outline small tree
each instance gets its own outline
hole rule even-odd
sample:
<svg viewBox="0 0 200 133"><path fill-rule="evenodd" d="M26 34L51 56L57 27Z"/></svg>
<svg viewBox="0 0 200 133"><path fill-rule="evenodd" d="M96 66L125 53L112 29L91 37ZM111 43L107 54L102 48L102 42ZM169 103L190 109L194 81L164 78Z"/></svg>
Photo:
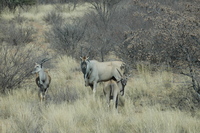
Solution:
<svg viewBox="0 0 200 133"><path fill-rule="evenodd" d="M119 35L119 28L117 24L117 20L115 23L114 20L117 15L116 13L117 7L121 0L100 0L98 1L92 0L87 1L92 5L93 9L93 10L86 15L85 18L87 20L88 24L85 41L90 45L90 53L93 53L93 56L96 56L96 58L100 57L101 61L103 61L105 60L105 56L111 51L113 51L116 44L118 44L120 39L118 33Z"/></svg>
<svg viewBox="0 0 200 133"><path fill-rule="evenodd" d="M102 27L101 25L101 29L103 27L106 29L107 28L109 23L112 18L112 16L115 12L115 10L117 6L117 4L122 0L97 0L99 1L93 0L89 0L88 2L92 5L97 14L97 16L100 22L101 21L103 25Z"/></svg>
<svg viewBox="0 0 200 133"><path fill-rule="evenodd" d="M34 40L32 35L36 32L35 31L32 27L25 27L22 25L16 26L18 25L14 22L13 22L11 23L9 24L11 25L4 25L4 27L0 27L3 29L0 29L4 33L5 33L4 41L12 45L20 45L29 43L33 41Z"/></svg>
<svg viewBox="0 0 200 133"><path fill-rule="evenodd" d="M66 23L62 25L53 25L52 30L52 32L48 33L46 33L47 37L47 38L51 44L53 48L57 49L59 52L60 53L66 53L71 56L74 57L75 57L76 53L78 49L78 44L84 36L87 25L87 23L83 22L78 19L74 20L70 20L73 22L71 23Z"/></svg>
<svg viewBox="0 0 200 133"><path fill-rule="evenodd" d="M38 50L37 48L27 47L24 46L23 48L20 46L5 45L1 44L0 49L0 57L1 55L0 62L0 91L1 93L5 93L10 90L15 89L25 80L29 77L33 68L34 62L32 62L42 55L35 55L35 51L39 51Z"/></svg>
<svg viewBox="0 0 200 133"><path fill-rule="evenodd" d="M39 53L39 47L35 46L36 47L31 47L33 46L28 44L34 41L33 36L35 32L35 30L31 27L25 27L19 24L18 23L18 19L14 18L13 20L8 23L7 21L1 21L0 26L0 39L1 37L0 44L0 93L5 93L10 90L15 89L25 80L30 76L32 70L34 65L34 61L36 61L40 56L45 55L47 54L43 52ZM36 53L37 50L37 55Z"/></svg>
<svg viewBox="0 0 200 133"><path fill-rule="evenodd" d="M198 99L200 102L200 74L198 70L196 69L199 69L200 61L199 56L200 58L200 40L194 36L189 33L187 33L183 32L180 36L182 40L181 41L179 45L179 49L182 54L182 58L181 56L180 60L183 61L180 66L181 66L182 69L181 74L185 75L190 77L192 82L192 87L197 93L199 98Z"/></svg>

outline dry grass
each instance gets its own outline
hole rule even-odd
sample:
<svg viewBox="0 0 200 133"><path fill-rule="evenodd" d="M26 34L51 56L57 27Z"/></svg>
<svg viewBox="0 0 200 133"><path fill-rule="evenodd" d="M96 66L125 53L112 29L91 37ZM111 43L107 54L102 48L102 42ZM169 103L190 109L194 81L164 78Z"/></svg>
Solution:
<svg viewBox="0 0 200 133"><path fill-rule="evenodd" d="M68 132L83 133L91 132L102 133L122 132L145 133L149 132L154 133L200 133L200 110L193 103L192 91L185 89L187 84L188 79L179 75L175 75L169 71L164 71L160 68L156 72L152 72L149 65L138 65L138 68L131 74L134 76L129 79L125 92L125 96L121 98L121 102L124 102L124 106L119 106L118 112L107 107L105 99L103 95L102 86L98 84L96 99L93 99L91 88L84 86L83 76L80 70L80 64L70 57L64 56L54 58L50 61L53 65L49 72L52 78L52 82L49 89L46 103L40 103L37 95L38 91L35 82L35 77L33 76L18 89L13 91L6 95L1 95L0 100L0 132L5 133L56 133L64 133ZM34 21L42 21L42 16L54 8L50 5L43 5L32 9L26 13L22 13L22 15L30 20L34 18ZM78 15L88 8L88 4L86 7L82 7L74 11ZM2 18L11 19L13 14L5 13ZM186 97L187 101L179 102Z"/></svg>
<svg viewBox="0 0 200 133"><path fill-rule="evenodd" d="M91 9L89 4L87 3L84 4L80 5L79 7L72 11L69 10L70 6L66 4L58 5L60 4L54 5L50 5L52 4L46 5L40 5L34 6L29 8L27 12L22 11L22 9L17 9L15 13L13 13L8 11L4 11L1 16L2 16L2 18L6 20L10 20L19 15L31 21L42 22L43 17L48 13L53 12L51 11L59 12L58 8L63 10L60 10L61 15L66 19L69 17L71 18L72 17L76 18L77 17L83 16L85 12L87 12Z"/></svg>
<svg viewBox="0 0 200 133"><path fill-rule="evenodd" d="M199 117L200 112L197 110L195 115L191 116L190 112L169 108L163 111L162 103L156 102L157 98L152 95L158 96L160 94L163 99L169 99L163 96L167 94L165 93L173 92L174 89L178 89L176 84L173 83L173 74L169 72L157 72L151 76L149 72L142 73L137 70L137 75L130 79L126 88L126 93L123 99L125 103L125 106L119 106L119 112L114 110L107 108L105 98L100 96L103 94L101 86L99 85L96 99L94 101L90 88L85 88L82 74L79 70L79 64L70 57L63 56L51 61L57 64L50 72L52 79L52 83L49 92L49 98L46 103L40 103L37 94L36 85L32 82L29 84L22 86L24 87L0 98L1 103L0 106L0 130L3 132L30 132L39 132L52 133L57 132L61 133L70 132L98 132L96 133L105 132L105 133L112 132L133 132L137 133L152 132L179 133L177 132L198 133L200 130L199 126L200 122ZM154 105L148 104L148 100L154 100ZM135 97L144 97L139 100L137 99L134 100ZM144 103L139 105L134 102L142 102ZM168 85L166 89L166 81ZM32 80L34 81L34 75ZM144 95L145 93L149 95Z"/></svg>

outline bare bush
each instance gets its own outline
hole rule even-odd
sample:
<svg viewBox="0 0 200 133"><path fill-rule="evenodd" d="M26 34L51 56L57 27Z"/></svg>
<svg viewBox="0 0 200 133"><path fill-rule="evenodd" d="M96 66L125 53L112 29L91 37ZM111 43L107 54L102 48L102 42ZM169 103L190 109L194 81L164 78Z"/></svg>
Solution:
<svg viewBox="0 0 200 133"><path fill-rule="evenodd" d="M199 66L200 64L200 58L199 60L200 54L199 55L200 49L200 40L194 36L189 33L183 33L180 35L182 38L182 39L179 45L179 49L178 52L180 52L182 56L178 59L182 61L181 62L179 65L181 69L181 71L180 73L190 77L192 82L192 88L197 92L199 99L198 99L200 102L200 74L198 69L200 68Z"/></svg>
<svg viewBox="0 0 200 133"><path fill-rule="evenodd" d="M34 64L34 62L32 62L41 56L43 56L38 51L37 47L31 47L33 46L28 44L34 41L33 36L35 32L35 30L31 27L26 27L24 23L24 19L18 16L8 23L7 21L1 21L0 26L0 35L1 39L0 44L0 57L1 55L0 64L0 91L1 93L5 93L10 90L15 89L26 79L29 77L31 71ZM36 51L39 53L36 54Z"/></svg>
<svg viewBox="0 0 200 133"><path fill-rule="evenodd" d="M4 22L0 23L0 31L3 35L2 37L5 42L12 45L23 45L31 42L34 41L33 36L33 35L35 32L34 28L25 26L26 25L20 24L19 23L22 23L20 22L25 20L19 17L18 17L15 19L12 20L14 21L10 21L7 25L7 22ZM17 20L19 21L15 21ZM17 23L15 22L19 22Z"/></svg>
<svg viewBox="0 0 200 133"><path fill-rule="evenodd" d="M38 49L31 47L28 48L28 47L15 46L3 45L3 43L0 47L0 57L1 55L0 62L0 92L3 93L4 93L9 90L15 89L26 79L30 76L33 65L34 65L33 60L36 60L40 55L35 55L35 51L38 51Z"/></svg>
<svg viewBox="0 0 200 133"><path fill-rule="evenodd" d="M51 31L51 32L46 33L47 39L52 44L50 45L58 51L58 53L65 53L73 57L77 56L76 55L76 53L81 52L76 50L78 50L78 44L84 36L87 25L88 24L78 19L75 20L70 20L73 22L69 23L66 23L62 25L53 25Z"/></svg>
<svg viewBox="0 0 200 133"><path fill-rule="evenodd" d="M105 28L105 30L108 26L108 25L110 22L114 13L115 13L115 8L116 10L117 4L122 0L98 0L100 1L92 0L87 1L92 4L93 8L94 8L97 15L96 17L100 20L98 21L101 21L101 28Z"/></svg>
<svg viewBox="0 0 200 133"><path fill-rule="evenodd" d="M66 3L70 5L68 6L73 8L71 9L74 10L77 6L79 4L82 2L85 2L82 0L52 0L54 1L50 0L37 0L38 4L66 4ZM58 8L61 7L56 5L56 7L59 7L57 8L55 9L61 10L59 9ZM62 10L62 8L60 9Z"/></svg>
<svg viewBox="0 0 200 133"><path fill-rule="evenodd" d="M136 30L130 30L124 33L124 42L119 46L118 50L121 56L127 59L129 63L133 64L138 61L148 61L153 64L159 64L157 65L165 64L174 68L178 72L184 71L184 74L190 76L194 90L199 93L200 91L199 84L195 77L200 74L194 69L198 69L200 53L200 49L199 45L200 43L199 36L200 36L198 28L200 23L199 18L200 13L197 13L199 10L198 6L192 4L188 6L187 3L173 3L176 5L170 6L163 5L157 2L152 1L150 2L143 1L135 3L134 8L136 4L139 11L132 13L134 18L141 16L141 22L144 26ZM144 24L149 22L153 23L148 27ZM132 9L129 10L132 11Z"/></svg>
<svg viewBox="0 0 200 133"><path fill-rule="evenodd" d="M105 56L109 54L112 51L114 51L116 45L122 42L122 40L121 36L123 32L123 27L121 23L120 25L120 21L117 20L118 16L117 11L118 13L120 0L112 1L108 0L94 1L92 0L88 2L90 2L94 10L84 16L87 21L88 25L86 33L85 42L87 42L89 46L83 46L84 48L88 50L90 54L89 56L100 60L103 61L105 60Z"/></svg>
<svg viewBox="0 0 200 133"><path fill-rule="evenodd" d="M62 25L63 21L64 21L64 19L61 15L61 14L55 11L50 11L52 12L47 13L47 15L43 17L43 20L47 23L49 24Z"/></svg>
<svg viewBox="0 0 200 133"><path fill-rule="evenodd" d="M109 54L109 52L114 51L116 45L119 44L120 40L119 33L114 29L110 29L104 30L96 28L98 27L94 27L91 25L87 27L89 28L88 29L86 33L87 38L85 38L85 41L88 43L87 46L82 46L88 51L90 55L86 55L97 59L98 59L102 61L105 61L105 56Z"/></svg>
<svg viewBox="0 0 200 133"><path fill-rule="evenodd" d="M137 19L141 15L141 22L144 26L140 28L135 27L136 30L127 30L124 34L124 42L119 47L119 53L126 58L132 63L133 63L139 60L148 61L152 63L158 63L156 64L164 63L168 64L172 66L176 65L178 60L184 60L183 58L181 59L179 58L184 54L180 50L179 46L180 46L184 38L183 33L189 33L189 36L194 36L194 38L198 38L199 34L197 30L198 24L198 18L194 14L191 16L187 16L188 12L184 11L186 10L181 8L182 12L178 11L170 7L162 5L156 2L139 2L134 4L130 9L129 13L133 14L133 19ZM187 39L186 45L193 45L194 43L192 38ZM131 12L136 5L139 11L135 12ZM176 4L177 7L183 7L183 5ZM150 23L147 27L146 25Z"/></svg>
<svg viewBox="0 0 200 133"><path fill-rule="evenodd" d="M25 23L27 20L26 18L19 13L20 14L15 15L14 18L9 22L12 23L16 23L20 25L21 24Z"/></svg>
<svg viewBox="0 0 200 133"><path fill-rule="evenodd" d="M79 4L81 3L81 0L63 0L65 1L61 0L56 3L58 4L55 4L55 10L58 11L63 12L67 10L67 11L71 11L75 10L75 9L78 5Z"/></svg>

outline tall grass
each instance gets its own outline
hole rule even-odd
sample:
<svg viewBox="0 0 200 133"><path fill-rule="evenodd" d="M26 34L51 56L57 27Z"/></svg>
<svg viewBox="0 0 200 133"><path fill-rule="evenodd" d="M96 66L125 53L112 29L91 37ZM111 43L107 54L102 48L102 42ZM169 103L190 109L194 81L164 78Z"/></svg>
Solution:
<svg viewBox="0 0 200 133"><path fill-rule="evenodd" d="M177 88L172 81L173 75L167 72L157 72L153 75L146 71L144 74L137 71L137 76L129 79L124 98L125 106L119 106L119 110L117 111L107 107L105 98L100 96L102 93L102 87L99 85L96 99L94 100L90 88L84 87L83 75L80 71L78 63L70 57L62 56L54 60L55 64L50 73L52 77L52 82L48 94L51 98L45 103L40 103L37 94L36 86L34 82L34 75L31 84L24 85L23 88L13 91L9 94L0 98L0 131L12 133L17 132L25 133L26 132L32 133L39 132L49 133L84 132L95 132L99 133L122 132L132 132L139 133L154 132L177 133L181 132L194 133L198 133L200 129L199 125L200 121L197 116L191 116L189 112L176 109L169 109L163 110L162 103L157 102L159 98L153 97L153 95L158 96L158 93L167 93L167 91L172 91ZM163 86L168 82L170 89L165 90ZM147 104L148 101L153 99L155 105ZM162 99L169 99L166 97L161 94ZM144 97L139 100L137 100L137 97ZM134 100L141 103L137 105ZM200 114L198 110L196 114Z"/></svg>
<svg viewBox="0 0 200 133"><path fill-rule="evenodd" d="M83 133L91 132L102 133L110 133L115 132L119 133L123 132L128 133L149 133L200 133L200 111L194 104L191 90L187 89L187 84L188 79L179 75L174 74L170 71L159 68L153 72L150 64L138 64L137 69L132 72L133 76L129 78L125 91L125 95L119 99L121 103L117 111L107 107L106 101L103 93L102 86L98 84L96 99L93 99L92 90L84 85L83 75L80 70L80 64L71 57L63 56L51 59L52 64L52 68L49 68L49 73L52 78L46 102L40 103L38 96L38 89L35 83L35 76L30 77L19 89L11 91L8 95L0 95L0 132L5 133L64 133L68 132ZM44 15L53 10L54 10L52 5L41 5L31 9L26 13L24 12L20 14L30 20L41 22ZM62 12L63 16L71 14L72 16L81 15L84 11L88 9L88 4L71 12ZM5 19L12 19L15 14L4 12L2 16Z"/></svg>
<svg viewBox="0 0 200 133"><path fill-rule="evenodd" d="M68 4L55 4L57 5L52 4L38 5L30 7L27 11L21 10L23 9L17 8L17 9L14 13L12 12L6 11L8 10L3 11L1 15L3 19L10 20L19 15L29 20L33 21L42 22L44 16L53 11L54 12L59 12L65 19L70 17L70 18L74 17L72 18L83 16L85 12L87 12L91 9L91 5L87 3L83 3L85 4L82 4L77 8L75 10L71 11L68 9L70 8Z"/></svg>

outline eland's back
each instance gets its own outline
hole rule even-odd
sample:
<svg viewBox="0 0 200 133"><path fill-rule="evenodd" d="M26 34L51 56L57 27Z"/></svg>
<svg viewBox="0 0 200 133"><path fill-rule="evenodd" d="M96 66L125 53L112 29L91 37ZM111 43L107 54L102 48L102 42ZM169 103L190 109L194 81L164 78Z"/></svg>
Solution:
<svg viewBox="0 0 200 133"><path fill-rule="evenodd" d="M121 76L118 71L120 71L120 68L123 63L122 61L113 61L109 62L96 62L96 67L98 74L98 82L101 81L107 81L113 78L118 81L121 79Z"/></svg>

